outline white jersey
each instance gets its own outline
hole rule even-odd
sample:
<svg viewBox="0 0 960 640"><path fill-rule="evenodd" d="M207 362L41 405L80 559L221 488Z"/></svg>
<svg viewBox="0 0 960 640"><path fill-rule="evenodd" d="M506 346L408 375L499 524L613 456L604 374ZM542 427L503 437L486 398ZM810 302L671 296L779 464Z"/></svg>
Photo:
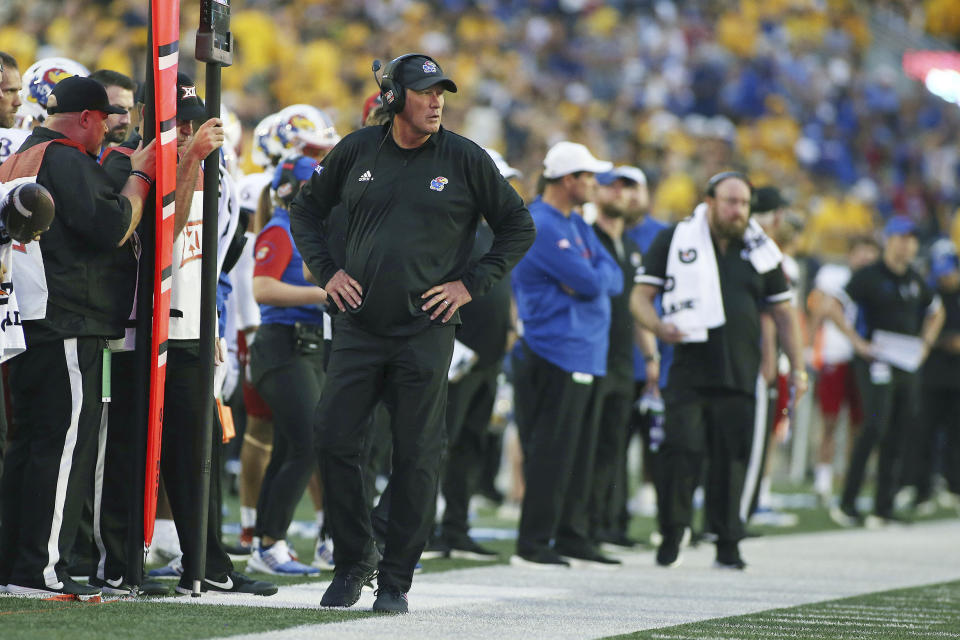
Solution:
<svg viewBox="0 0 960 640"><path fill-rule="evenodd" d="M272 180L272 173L263 172L244 175L237 180L240 207L252 211L256 211L257 209L260 197L264 189L269 186Z"/></svg>
<svg viewBox="0 0 960 640"><path fill-rule="evenodd" d="M199 339L200 331L200 306L203 220L203 191L198 189L194 192L188 219L180 234L175 237L172 250L172 271L169 331L169 340Z"/></svg>
<svg viewBox="0 0 960 640"><path fill-rule="evenodd" d="M227 303L228 314L232 316L237 330L243 331L260 326L260 309L253 296L252 285L255 264L254 251L256 236L251 231L245 234L247 241L231 274L233 289Z"/></svg>
<svg viewBox="0 0 960 640"><path fill-rule="evenodd" d="M31 133L31 130L21 129L14 129L0 128L0 165L16 152Z"/></svg>
<svg viewBox="0 0 960 640"><path fill-rule="evenodd" d="M8 242L0 246L0 269L2 276L0 280L0 362L4 362L25 351L26 347L22 324L22 319L13 282L14 263L13 258L13 242Z"/></svg>
<svg viewBox="0 0 960 640"><path fill-rule="evenodd" d="M857 307L847 294L844 288L851 278L851 271L848 266L839 264L825 264L818 270L814 284L814 288L837 299L842 303L847 321L852 325L856 322ZM825 320L820 330L821 333L817 340L816 357L821 363L830 365L848 362L854 357L854 349L849 340L831 320Z"/></svg>

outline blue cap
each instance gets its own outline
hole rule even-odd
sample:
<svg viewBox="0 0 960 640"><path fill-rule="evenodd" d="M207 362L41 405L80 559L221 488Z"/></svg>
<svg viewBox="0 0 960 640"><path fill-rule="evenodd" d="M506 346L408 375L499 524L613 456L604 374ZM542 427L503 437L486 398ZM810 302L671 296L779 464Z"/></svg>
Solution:
<svg viewBox="0 0 960 640"><path fill-rule="evenodd" d="M930 273L933 278L937 279L950 273L956 271L960 271L960 261L956 254L945 254L932 259L930 267Z"/></svg>
<svg viewBox="0 0 960 640"><path fill-rule="evenodd" d="M609 171L596 174L596 179L599 184L604 186L608 186L618 179L623 179L636 184L646 184L647 180L645 175L641 169L633 166L621 165Z"/></svg>
<svg viewBox="0 0 960 640"><path fill-rule="evenodd" d="M918 230L916 224L910 217L902 215L897 215L889 219L884 229L884 236L888 237L896 235L916 235Z"/></svg>
<svg viewBox="0 0 960 640"><path fill-rule="evenodd" d="M277 196L281 201L288 202L296 195L301 182L308 180L319 163L316 159L306 156L294 156L281 161L276 170L271 185Z"/></svg>

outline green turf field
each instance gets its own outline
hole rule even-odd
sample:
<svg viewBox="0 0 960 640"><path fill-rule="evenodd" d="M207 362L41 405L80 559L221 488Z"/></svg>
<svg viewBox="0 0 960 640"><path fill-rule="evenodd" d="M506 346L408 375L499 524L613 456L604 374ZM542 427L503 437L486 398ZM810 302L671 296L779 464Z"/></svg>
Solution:
<svg viewBox="0 0 960 640"><path fill-rule="evenodd" d="M928 640L960 638L960 581L948 583L883 592L735 617L724 618L616 636L606 640L770 640L784 638L799 638L807 640Z"/></svg>

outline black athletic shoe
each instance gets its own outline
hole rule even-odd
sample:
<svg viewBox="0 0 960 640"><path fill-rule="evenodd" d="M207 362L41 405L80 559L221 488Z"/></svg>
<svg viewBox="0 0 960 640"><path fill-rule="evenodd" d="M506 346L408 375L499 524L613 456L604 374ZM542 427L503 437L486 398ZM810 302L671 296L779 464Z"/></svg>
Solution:
<svg viewBox="0 0 960 640"><path fill-rule="evenodd" d="M512 566L544 569L545 568L569 568L570 564L551 548L544 548L532 553L517 553L511 557L510 562Z"/></svg>
<svg viewBox="0 0 960 640"><path fill-rule="evenodd" d="M716 554L715 567L723 569L745 570L747 565L740 555L737 543L718 542Z"/></svg>
<svg viewBox="0 0 960 640"><path fill-rule="evenodd" d="M421 555L421 560L437 559L444 558L449 558L451 550L450 545L442 538L433 538L428 543Z"/></svg>
<svg viewBox="0 0 960 640"><path fill-rule="evenodd" d="M103 595L122 596L131 595L135 594L135 588L124 582L123 578L111 579L101 579L95 576L89 578L89 585L93 587L99 587L102 591Z"/></svg>
<svg viewBox="0 0 960 640"><path fill-rule="evenodd" d="M664 536L657 551L656 558L657 565L668 568L678 566L682 560L680 553L682 539L682 535L670 534Z"/></svg>
<svg viewBox="0 0 960 640"><path fill-rule="evenodd" d="M492 550L483 547L467 535L448 540L446 543L449 549L448 555L452 558L485 561L495 561L499 559L499 554Z"/></svg>
<svg viewBox="0 0 960 640"><path fill-rule="evenodd" d="M205 578L201 584L201 592L238 593L267 596L276 594L278 589L275 584L264 581L254 580L233 570L226 576L220 579ZM193 581L186 576L182 576L175 589L176 593L185 595L193 592Z"/></svg>
<svg viewBox="0 0 960 640"><path fill-rule="evenodd" d="M146 596L168 596L170 592L167 584L159 580L151 579L145 579L139 587L139 595Z"/></svg>
<svg viewBox="0 0 960 640"><path fill-rule="evenodd" d="M19 585L12 583L7 585L7 592L14 595L34 596L45 597L63 595L73 596L81 600L101 596L101 591L99 587L81 584L66 576L60 576L59 581L61 586L57 588L52 588L44 584L25 584Z"/></svg>
<svg viewBox="0 0 960 640"><path fill-rule="evenodd" d="M598 536L598 541L604 545L616 547L621 550L624 549L633 549L639 543L622 532L617 532L609 531L601 536Z"/></svg>
<svg viewBox="0 0 960 640"><path fill-rule="evenodd" d="M376 598L371 611L378 612L400 614L408 613L408 600L407 593L402 592L399 588L390 586L380 587L376 592Z"/></svg>
<svg viewBox="0 0 960 640"><path fill-rule="evenodd" d="M605 555L593 548L588 546L577 548L566 548L559 545L556 549L557 553L573 567L584 568L615 568L623 564L620 560Z"/></svg>
<svg viewBox="0 0 960 640"><path fill-rule="evenodd" d="M372 585L372 581L377 575L377 570L375 566L363 563L359 563L343 570L336 569L333 580L326 590L320 602L321 606L328 607L351 607L359 600L362 588L366 585Z"/></svg>
<svg viewBox="0 0 960 640"><path fill-rule="evenodd" d="M842 527L848 528L853 527L860 527L865 525L865 518L854 506L848 505L840 505L839 507L831 508L829 512L830 517L834 522Z"/></svg>

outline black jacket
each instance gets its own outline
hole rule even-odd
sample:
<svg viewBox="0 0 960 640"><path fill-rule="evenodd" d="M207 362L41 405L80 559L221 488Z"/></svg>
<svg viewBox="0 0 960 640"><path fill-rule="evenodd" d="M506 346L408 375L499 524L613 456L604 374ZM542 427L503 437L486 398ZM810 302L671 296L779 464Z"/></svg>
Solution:
<svg viewBox="0 0 960 640"><path fill-rule="evenodd" d="M24 323L27 346L47 341L84 336L121 337L131 312L136 282L136 259L129 241L121 247L116 246L128 229L132 217L130 201L118 192L94 157L76 148L54 143L47 148L36 181L49 190L55 203L55 215L51 227L40 239L48 291L47 316L43 319ZM38 126L24 143L20 152L47 141L64 138L62 134Z"/></svg>
<svg viewBox="0 0 960 640"><path fill-rule="evenodd" d="M332 208L341 203L346 207L346 241L344 270L363 286L363 303L350 314L365 330L382 335L414 335L432 324L419 296L435 285L461 279L474 298L483 295L515 265L534 241L535 227L522 199L500 174L487 152L469 140L441 128L417 149L403 149L394 142L388 126L365 128L348 135L330 152L290 206L291 228L297 247L312 272L323 286L339 270L328 243L328 222ZM491 249L476 263L469 262L481 214L495 234ZM457 313L451 323L461 322Z"/></svg>

